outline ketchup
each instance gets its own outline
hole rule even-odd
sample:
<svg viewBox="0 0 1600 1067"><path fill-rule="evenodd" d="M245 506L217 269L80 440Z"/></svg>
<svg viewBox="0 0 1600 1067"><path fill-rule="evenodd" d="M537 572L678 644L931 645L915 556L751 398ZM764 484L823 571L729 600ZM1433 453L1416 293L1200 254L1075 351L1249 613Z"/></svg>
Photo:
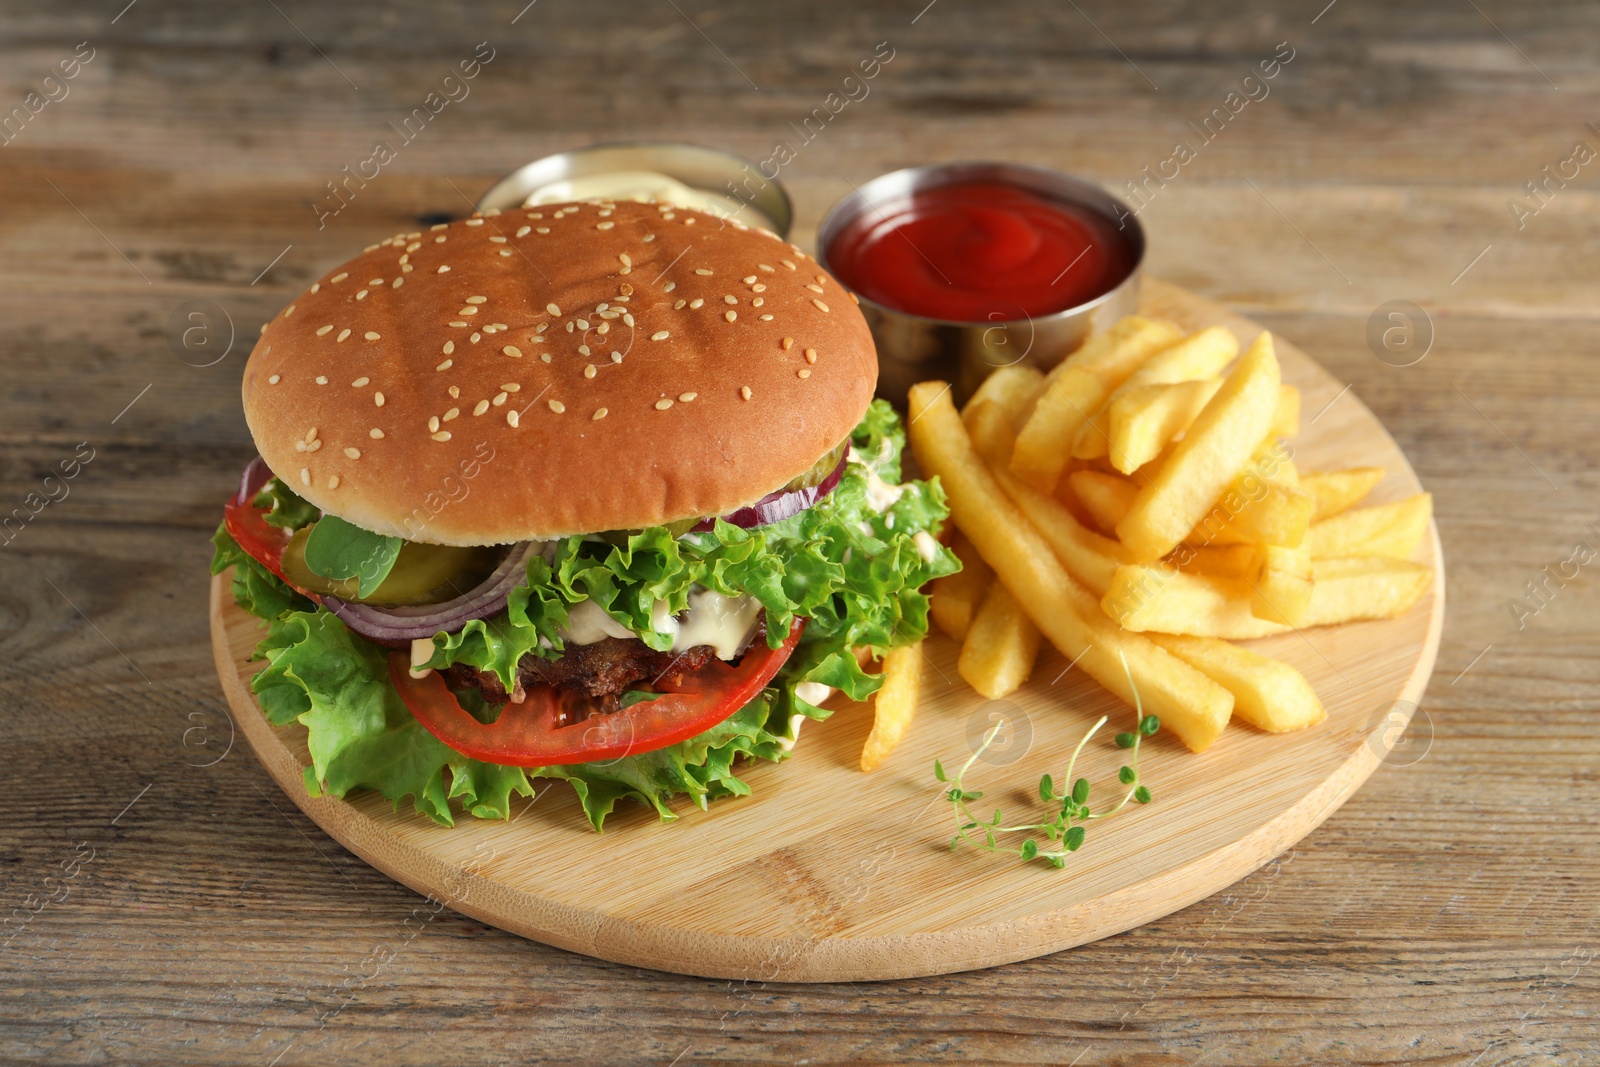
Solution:
<svg viewBox="0 0 1600 1067"><path fill-rule="evenodd" d="M828 265L842 283L868 299L899 311L935 319L964 322L1006 321L1051 314L1083 304L1115 288L1134 267L1133 249L1111 221L1084 207L999 182L975 181L917 191L904 201L865 211L841 231L827 249Z"/></svg>

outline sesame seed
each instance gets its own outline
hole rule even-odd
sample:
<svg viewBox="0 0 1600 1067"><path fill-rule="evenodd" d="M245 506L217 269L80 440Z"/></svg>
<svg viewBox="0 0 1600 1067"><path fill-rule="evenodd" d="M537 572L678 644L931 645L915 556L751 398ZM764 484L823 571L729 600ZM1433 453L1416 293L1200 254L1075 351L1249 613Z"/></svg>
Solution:
<svg viewBox="0 0 1600 1067"><path fill-rule="evenodd" d="M409 264L405 264L401 266L401 271L405 273L409 273L415 270L413 266Z"/></svg>
<svg viewBox="0 0 1600 1067"><path fill-rule="evenodd" d="M447 228L448 223L438 223L430 226L430 230L435 230L435 231Z"/></svg>
<svg viewBox="0 0 1600 1067"><path fill-rule="evenodd" d="M670 331L662 330L654 332L651 336L651 341L659 341L667 339L670 337Z"/></svg>
<svg viewBox="0 0 1600 1067"><path fill-rule="evenodd" d="M452 407L446 412L441 421L446 422L450 421L458 417L460 412L458 407ZM458 395L457 391L452 390L452 395Z"/></svg>
<svg viewBox="0 0 1600 1067"><path fill-rule="evenodd" d="M369 437L376 440L379 439L383 439L384 435L383 431L380 428L374 427L369 430Z"/></svg>
<svg viewBox="0 0 1600 1067"><path fill-rule="evenodd" d="M273 385L278 384L281 380L281 375L274 373L267 379L268 383Z"/></svg>
<svg viewBox="0 0 1600 1067"><path fill-rule="evenodd" d="M497 407L502 406L505 404L508 398L508 392L502 391L492 399L492 404Z"/></svg>
<svg viewBox="0 0 1600 1067"><path fill-rule="evenodd" d="M472 414L475 416L481 416L490 409L490 402L486 399L482 399L474 406Z"/></svg>
<svg viewBox="0 0 1600 1067"><path fill-rule="evenodd" d="M536 328L536 333L542 335L548 328L549 323L541 323ZM540 336L537 340L544 340Z"/></svg>
<svg viewBox="0 0 1600 1067"><path fill-rule="evenodd" d="M732 309L725 311L724 316L725 320L731 323L737 319L737 313Z"/></svg>
<svg viewBox="0 0 1600 1067"><path fill-rule="evenodd" d="M680 394L679 401L687 403L696 399L698 394L695 392L691 391Z"/></svg>
<svg viewBox="0 0 1600 1067"><path fill-rule="evenodd" d="M805 288L818 294L822 294L824 291L821 286L814 284L808 284Z"/></svg>
<svg viewBox="0 0 1600 1067"><path fill-rule="evenodd" d="M305 446L304 450L308 453L313 453L317 451L322 447L323 443L321 440L316 440Z"/></svg>
<svg viewBox="0 0 1600 1067"><path fill-rule="evenodd" d="M623 354L619 351L611 351L611 358L614 363L621 363L623 360Z"/></svg>
<svg viewBox="0 0 1600 1067"><path fill-rule="evenodd" d="M519 413L514 409L509 409L506 413L506 423L513 428L517 427L519 423Z"/></svg>
<svg viewBox="0 0 1600 1067"><path fill-rule="evenodd" d="M685 221L686 226L694 225L696 223L696 219L692 217L688 217ZM664 217L671 218L671 216L666 216Z"/></svg>
<svg viewBox="0 0 1600 1067"><path fill-rule="evenodd" d="M342 272L330 279L330 283L338 283L348 278L348 272Z"/></svg>
<svg viewBox="0 0 1600 1067"><path fill-rule="evenodd" d="M492 328L498 331L509 330L508 324L500 323L491 324ZM486 331L489 327L485 327Z"/></svg>
<svg viewBox="0 0 1600 1067"><path fill-rule="evenodd" d="M305 486L311 486L311 480L308 468L302 468L300 471L300 477L301 483Z"/></svg>
<svg viewBox="0 0 1600 1067"><path fill-rule="evenodd" d="M308 430L304 436L305 442L309 443L315 440L318 432L316 428L313 427Z"/></svg>
<svg viewBox="0 0 1600 1067"><path fill-rule="evenodd" d="M663 288L663 293L672 292L676 287L675 281L666 284Z"/></svg>
<svg viewBox="0 0 1600 1067"><path fill-rule="evenodd" d="M472 305L480 305L486 303L487 298L481 295L474 295L466 298L465 303Z"/></svg>
<svg viewBox="0 0 1600 1067"><path fill-rule="evenodd" d="M437 268L437 273L441 274L449 272L450 268L448 265L442 265Z"/></svg>
<svg viewBox="0 0 1600 1067"><path fill-rule="evenodd" d="M296 305L292 304L287 307L283 313L285 317L292 315Z"/></svg>
<svg viewBox="0 0 1600 1067"><path fill-rule="evenodd" d="M374 394L374 401L376 406L381 407L383 406L385 401L384 395L381 391Z"/></svg>
<svg viewBox="0 0 1600 1067"><path fill-rule="evenodd" d="M310 289L310 293L314 294L318 292L320 288L320 283L313 283Z"/></svg>
<svg viewBox="0 0 1600 1067"><path fill-rule="evenodd" d="M751 286L753 292L758 293L766 291L767 287L764 283L757 283Z"/></svg>
<svg viewBox="0 0 1600 1067"><path fill-rule="evenodd" d="M340 332L336 339L337 342L342 342L348 338L352 331L347 328Z"/></svg>
<svg viewBox="0 0 1600 1067"><path fill-rule="evenodd" d="M559 400L552 399L547 402L550 410L556 414L564 413L565 409L565 405Z"/></svg>
<svg viewBox="0 0 1600 1067"><path fill-rule="evenodd" d="M678 310L687 306L687 301L680 298L674 305L674 310Z"/></svg>
<svg viewBox="0 0 1600 1067"><path fill-rule="evenodd" d="M459 315L476 315L479 309L475 306L468 305L459 309L457 313Z"/></svg>
<svg viewBox="0 0 1600 1067"><path fill-rule="evenodd" d="M351 382L352 387L359 388L366 386L370 380L367 376L362 376Z"/></svg>
<svg viewBox="0 0 1600 1067"><path fill-rule="evenodd" d="M826 284L828 279L826 275L820 273L814 277L819 285Z"/></svg>
<svg viewBox="0 0 1600 1067"><path fill-rule="evenodd" d="M536 232L540 234L546 234L550 233L550 228L542 226L536 229Z"/></svg>
<svg viewBox="0 0 1600 1067"><path fill-rule="evenodd" d="M451 432L446 430L441 430L430 434L431 439L437 442L445 442L450 440L452 436Z"/></svg>
<svg viewBox="0 0 1600 1067"><path fill-rule="evenodd" d="M360 449L353 447L347 447L344 449L344 453L350 460L356 460L360 458L361 454Z"/></svg>
<svg viewBox="0 0 1600 1067"><path fill-rule="evenodd" d="M695 273L702 276L709 276L713 274L712 269L700 268L696 268Z"/></svg>
<svg viewBox="0 0 1600 1067"><path fill-rule="evenodd" d="M379 333L372 331L368 331L364 333L364 339L368 341L375 341L380 339L382 337Z"/></svg>
<svg viewBox="0 0 1600 1067"><path fill-rule="evenodd" d="M473 332L469 338L469 342L476 344L481 338L482 334L478 332Z"/></svg>
<svg viewBox="0 0 1600 1067"><path fill-rule="evenodd" d="M738 303L738 298L732 295L725 295L723 299L726 304L735 305Z"/></svg>
<svg viewBox="0 0 1600 1067"><path fill-rule="evenodd" d="M541 353L541 361L547 364L552 362L551 354L547 351Z"/></svg>
<svg viewBox="0 0 1600 1067"><path fill-rule="evenodd" d="M779 262L788 269L792 271L797 269L795 264L791 261L787 259L783 259Z"/></svg>
<svg viewBox="0 0 1600 1067"><path fill-rule="evenodd" d="M430 432L437 432L440 428L440 420L438 416L431 416L428 421L427 425Z"/></svg>
<svg viewBox="0 0 1600 1067"><path fill-rule="evenodd" d="M324 336L333 330L333 326L330 324L320 327L316 332L316 336Z"/></svg>
<svg viewBox="0 0 1600 1067"><path fill-rule="evenodd" d="M511 382L513 383L505 383L500 386L502 390L509 393L515 393L519 392L521 387L519 383Z"/></svg>
<svg viewBox="0 0 1600 1067"><path fill-rule="evenodd" d="M624 267L631 267L632 263L631 259L627 253L620 253L618 258Z"/></svg>
<svg viewBox="0 0 1600 1067"><path fill-rule="evenodd" d="M646 234L642 239L643 242L647 243L651 242L655 239L655 235L653 234Z"/></svg>
<svg viewBox="0 0 1600 1067"><path fill-rule="evenodd" d="M770 321L775 317L770 314L764 314L760 316L761 321Z"/></svg>
<svg viewBox="0 0 1600 1067"><path fill-rule="evenodd" d="M398 289L404 282L404 277L396 277L391 284L391 289Z"/></svg>
<svg viewBox="0 0 1600 1067"><path fill-rule="evenodd" d="M508 239L503 236L492 236L489 240L494 243L505 243ZM502 256L508 256L511 254L509 250L503 249L498 252Z"/></svg>
<svg viewBox="0 0 1600 1067"><path fill-rule="evenodd" d="M449 369L453 364L453 359L447 359L436 365L436 371L444 371Z"/></svg>
<svg viewBox="0 0 1600 1067"><path fill-rule="evenodd" d="M532 231L531 227L524 225L516 231L515 236L520 238L525 236Z"/></svg>
<svg viewBox="0 0 1600 1067"><path fill-rule="evenodd" d="M818 355L817 351L813 348L806 348L804 351L804 356L807 362L813 364L816 362Z"/></svg>
<svg viewBox="0 0 1600 1067"><path fill-rule="evenodd" d="M656 410L667 410L673 406L673 401L669 398L663 398L656 401L654 407L655 405Z"/></svg>
<svg viewBox="0 0 1600 1067"><path fill-rule="evenodd" d="M756 275L749 275L741 279L742 283L746 284L750 284L754 283L758 280Z"/></svg>
<svg viewBox="0 0 1600 1067"><path fill-rule="evenodd" d="M757 266L762 271L768 273L774 273L775 269L772 266L762 263Z"/></svg>
<svg viewBox="0 0 1600 1067"><path fill-rule="evenodd" d="M801 379L808 379L811 375L811 371L807 368L803 368L797 371L797 376Z"/></svg>
<svg viewBox="0 0 1600 1067"><path fill-rule="evenodd" d="M829 313L829 308L827 304L820 299L813 298L812 303L820 310L825 313Z"/></svg>
<svg viewBox="0 0 1600 1067"><path fill-rule="evenodd" d="M458 399L460 395L460 390L458 386L452 385L447 390L448 394L454 399Z"/></svg>
<svg viewBox="0 0 1600 1067"><path fill-rule="evenodd" d="M584 375L586 379L592 379L596 377L597 369L592 363L585 366Z"/></svg>
<svg viewBox="0 0 1600 1067"><path fill-rule="evenodd" d="M588 320L584 318L579 318L575 320L577 328L586 331L590 328L590 324Z"/></svg>
<svg viewBox="0 0 1600 1067"><path fill-rule="evenodd" d="M608 220L596 224L596 229L601 230L608 230L614 227L615 223Z"/></svg>
<svg viewBox="0 0 1600 1067"><path fill-rule="evenodd" d="M319 375L315 379L316 384L321 385L326 385L328 382L328 377Z"/></svg>
<svg viewBox="0 0 1600 1067"><path fill-rule="evenodd" d="M787 351L791 349L794 343L794 338L785 336L780 343L782 350Z"/></svg>
<svg viewBox="0 0 1600 1067"><path fill-rule="evenodd" d="M605 418L608 413L608 409L605 407L601 407L596 410L592 416L592 421L598 421Z"/></svg>
<svg viewBox="0 0 1600 1067"><path fill-rule="evenodd" d="M700 298L696 298L689 303L689 307L692 309L697 309L704 305L704 300Z"/></svg>
<svg viewBox="0 0 1600 1067"><path fill-rule="evenodd" d="M341 480L339 475L335 474L328 477L327 482L327 488L331 490L338 488Z"/></svg>
<svg viewBox="0 0 1600 1067"><path fill-rule="evenodd" d="M515 358L521 358L523 354L519 348L515 346L507 345L502 350L503 354Z"/></svg>
<svg viewBox="0 0 1600 1067"><path fill-rule="evenodd" d="M751 388L747 385L740 387L740 396L746 401L751 400L753 394Z"/></svg>
<svg viewBox="0 0 1600 1067"><path fill-rule="evenodd" d="M553 316L559 317L562 314L560 309L554 302L547 304L546 311Z"/></svg>
<svg viewBox="0 0 1600 1067"><path fill-rule="evenodd" d="M355 299L359 301L365 298L368 293L368 289L361 289L356 295Z"/></svg>
<svg viewBox="0 0 1600 1067"><path fill-rule="evenodd" d="M481 226L484 221L480 218L472 218L464 221L466 226Z"/></svg>

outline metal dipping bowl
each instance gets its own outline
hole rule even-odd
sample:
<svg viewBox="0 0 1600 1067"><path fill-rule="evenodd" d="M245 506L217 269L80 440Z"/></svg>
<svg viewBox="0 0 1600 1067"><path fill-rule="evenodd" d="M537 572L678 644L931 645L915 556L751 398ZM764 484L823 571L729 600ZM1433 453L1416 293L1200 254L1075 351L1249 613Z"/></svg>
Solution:
<svg viewBox="0 0 1600 1067"><path fill-rule="evenodd" d="M1067 202L1103 216L1124 235L1132 255L1132 269L1114 288L1088 302L1044 316L978 323L941 320L905 313L855 294L874 336L879 358L878 394L902 404L911 385L931 378L951 381L957 404L966 400L987 375L1001 367L1025 363L1047 371L1080 346L1091 335L1103 331L1119 319L1136 311L1141 268L1146 246L1143 230L1127 205L1086 180L1045 168L1009 163L970 162L909 168L877 177L834 205L818 228L817 258L829 271L828 250L844 229L864 214L904 202L917 192L952 184L979 181L1008 184L1054 200Z"/></svg>
<svg viewBox="0 0 1600 1067"><path fill-rule="evenodd" d="M792 203L780 183L764 177L755 162L724 151L687 143L642 141L599 144L547 156L516 169L485 192L475 207L480 211L519 209L527 197L541 187L561 180L622 171L650 171L663 174L695 189L715 193L740 201L770 222L767 228L786 239L793 220Z"/></svg>

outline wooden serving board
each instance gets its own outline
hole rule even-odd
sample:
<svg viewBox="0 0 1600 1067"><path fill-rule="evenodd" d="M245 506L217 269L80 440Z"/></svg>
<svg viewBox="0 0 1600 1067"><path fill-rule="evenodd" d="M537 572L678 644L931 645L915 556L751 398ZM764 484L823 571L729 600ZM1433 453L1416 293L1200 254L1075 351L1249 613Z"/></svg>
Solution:
<svg viewBox="0 0 1600 1067"><path fill-rule="evenodd" d="M1443 571L1436 532L1423 550L1436 575L1431 592L1405 617L1291 634L1251 643L1302 670L1325 701L1329 719L1308 731L1273 737L1236 722L1207 753L1192 755L1165 731L1141 750L1141 774L1156 800L1090 827L1087 843L1062 870L947 846L956 825L931 771L936 757L952 768L968 757L997 714L1016 724L1006 746L969 772L968 784L1014 817L1039 810L1036 783L1046 771L1061 781L1070 749L1101 713L1113 718L1079 761L1104 803L1122 758L1110 734L1131 724L1132 711L1047 649L1028 685L1006 701L986 702L956 675L956 646L938 634L929 639L923 703L907 738L879 771L865 775L857 768L871 710L840 700L830 721L807 724L789 762L743 765L753 796L716 802L707 813L683 803L681 820L664 824L641 806L625 804L594 834L565 783L542 782L534 801L513 800L513 819L487 823L463 816L449 829L373 795L309 798L301 772L309 762L302 728L267 725L247 687L262 624L233 605L224 574L212 582L211 621L217 668L239 727L285 793L334 838L385 874L467 915L550 945L636 966L755 982L883 980L981 968L1054 952L1136 927L1213 894L1280 854L1327 818L1377 767L1421 696L1434 662L1443 616ZM1418 492L1418 481L1395 442L1354 395L1341 396L1311 424L1343 387L1297 348L1277 338L1285 378L1303 392L1302 435L1293 442L1301 471L1376 464L1390 470L1371 503ZM1260 327L1173 286L1146 281L1143 309L1194 329L1221 322L1248 344Z"/></svg>

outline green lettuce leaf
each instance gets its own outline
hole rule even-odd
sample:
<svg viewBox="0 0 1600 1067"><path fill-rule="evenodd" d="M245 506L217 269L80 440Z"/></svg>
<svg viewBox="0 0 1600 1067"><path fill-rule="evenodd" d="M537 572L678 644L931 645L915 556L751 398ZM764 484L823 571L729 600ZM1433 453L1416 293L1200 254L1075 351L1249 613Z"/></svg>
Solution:
<svg viewBox="0 0 1600 1067"><path fill-rule="evenodd" d="M309 525L320 517L320 511L296 494L274 476L265 483L252 502L255 507L269 509L264 521L270 524L293 530Z"/></svg>

